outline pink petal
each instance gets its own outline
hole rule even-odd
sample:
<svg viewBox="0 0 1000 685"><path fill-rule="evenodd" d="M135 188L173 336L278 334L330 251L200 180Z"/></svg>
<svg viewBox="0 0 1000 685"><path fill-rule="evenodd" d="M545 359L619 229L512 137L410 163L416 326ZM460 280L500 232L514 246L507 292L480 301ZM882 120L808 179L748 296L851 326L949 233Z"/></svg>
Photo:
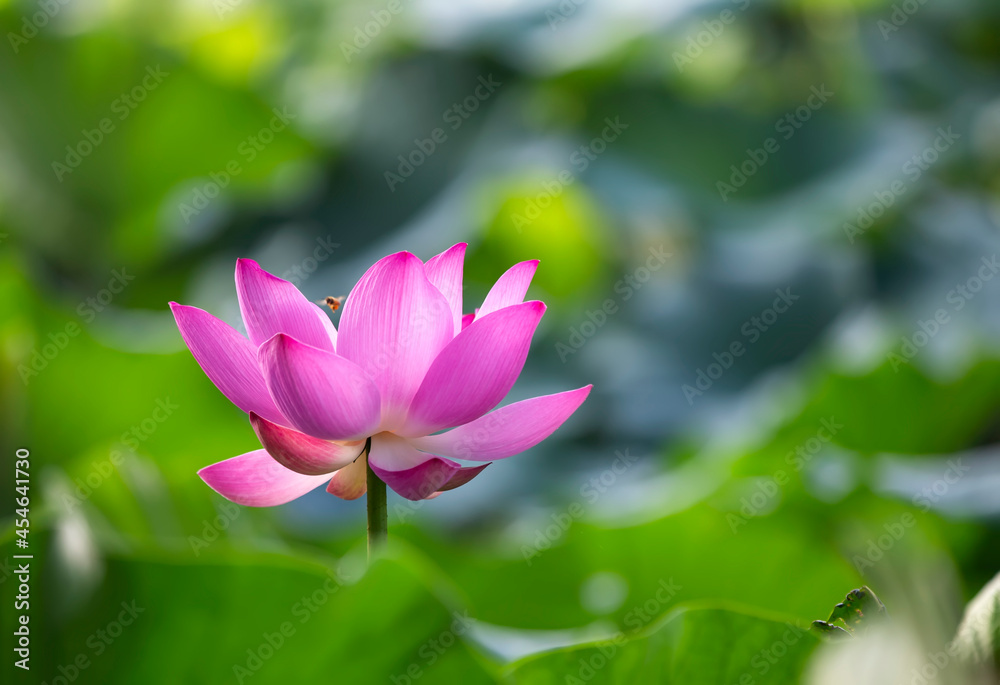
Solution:
<svg viewBox="0 0 1000 685"><path fill-rule="evenodd" d="M294 285L263 270L255 261L248 259L238 259L236 270L236 285L240 308L250 341L258 347L277 333L284 333L314 347L331 352L335 349L336 330L325 311L315 303L309 301Z"/></svg>
<svg viewBox="0 0 1000 685"><path fill-rule="evenodd" d="M478 418L499 403L511 388L522 370L530 345L531 338L545 309L542 302L528 302L510 306L476 320L458 335L434 360L410 406L405 427L398 433L408 436L424 436L444 428L461 425Z"/></svg>
<svg viewBox="0 0 1000 685"><path fill-rule="evenodd" d="M365 494L367 489L367 456L363 455L347 466L335 472L326 489L330 493L344 500L354 500Z"/></svg>
<svg viewBox="0 0 1000 685"><path fill-rule="evenodd" d="M481 318L493 312L508 306L522 303L539 263L538 259L519 263L513 266L498 279L487 295L482 305L476 314L476 318Z"/></svg>
<svg viewBox="0 0 1000 685"><path fill-rule="evenodd" d="M463 330L469 326L472 323L476 316L476 313L470 313L464 315L461 320L461 329Z"/></svg>
<svg viewBox="0 0 1000 685"><path fill-rule="evenodd" d="M454 335L461 331L463 293L462 292L464 259L468 243L458 243L442 253L428 260L425 266L426 274L430 283L442 293L449 303L454 324Z"/></svg>
<svg viewBox="0 0 1000 685"><path fill-rule="evenodd" d="M287 469L271 458L265 450L259 449L203 468L197 473L208 486L227 499L241 505L260 507L281 505L299 497L318 487L329 479L329 475L303 475Z"/></svg>
<svg viewBox="0 0 1000 685"><path fill-rule="evenodd" d="M478 466L470 467L461 467L458 472L453 475L444 485L440 487L438 491L435 495L440 494L440 492L451 490L466 484L482 472L489 464L489 463Z"/></svg>
<svg viewBox="0 0 1000 685"><path fill-rule="evenodd" d="M269 395L257 361L256 347L229 325L201 309L170 302L170 307L185 343L205 373L221 392L245 413L255 412L273 422L288 423Z"/></svg>
<svg viewBox="0 0 1000 685"><path fill-rule="evenodd" d="M273 399L294 428L313 437L328 440L355 440L367 438L378 425L380 417L380 400L378 390L367 374L355 364L334 353L312 347L284 334L277 334L261 346L258 352L266 383Z"/></svg>
<svg viewBox="0 0 1000 685"><path fill-rule="evenodd" d="M384 257L368 270L348 296L341 319L338 352L368 372L380 391L382 403L382 429L391 430L402 422L405 411L432 361L454 336L454 326L450 304L426 276L423 262L407 251Z"/></svg>
<svg viewBox="0 0 1000 685"><path fill-rule="evenodd" d="M511 404L493 411L475 420L444 433L409 440L417 449L445 456L472 461L490 461L507 457L520 453L536 445L553 433L586 399L593 386L589 385L578 389L529 399Z"/></svg>
<svg viewBox="0 0 1000 685"><path fill-rule="evenodd" d="M480 466L472 467L462 467L441 488L424 499L434 499L446 491L454 489L469 482L487 467L489 463Z"/></svg>
<svg viewBox="0 0 1000 685"><path fill-rule="evenodd" d="M461 470L461 466L455 462L418 451L409 442L389 433L381 433L373 436L369 463L373 471L391 488L406 499L415 501L429 498L449 483L453 476Z"/></svg>
<svg viewBox="0 0 1000 685"><path fill-rule="evenodd" d="M251 412L250 421L262 445L271 457L283 466L293 471L307 475L329 474L353 462L364 449L365 441L354 441L343 444L320 439L270 422Z"/></svg>

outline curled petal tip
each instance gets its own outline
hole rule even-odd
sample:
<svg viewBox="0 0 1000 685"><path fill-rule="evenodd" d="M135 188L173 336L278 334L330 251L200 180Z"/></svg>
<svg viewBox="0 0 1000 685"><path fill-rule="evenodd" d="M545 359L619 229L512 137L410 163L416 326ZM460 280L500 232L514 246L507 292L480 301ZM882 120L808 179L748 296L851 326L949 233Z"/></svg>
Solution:
<svg viewBox="0 0 1000 685"><path fill-rule="evenodd" d="M463 485L469 482L481 473L491 462L472 467L462 467L433 495L436 496L442 492L454 489Z"/></svg>
<svg viewBox="0 0 1000 685"><path fill-rule="evenodd" d="M237 278L240 278L240 274L252 270L263 270L255 260L248 258L238 258L237 260L235 272Z"/></svg>
<svg viewBox="0 0 1000 685"><path fill-rule="evenodd" d="M290 336L282 332L278 332L274 334L260 345L261 348L268 346L280 344L286 344Z"/></svg>
<svg viewBox="0 0 1000 685"><path fill-rule="evenodd" d="M420 259L416 255L408 250L401 250L388 256L386 259L392 258L409 260L412 259Z"/></svg>
<svg viewBox="0 0 1000 685"><path fill-rule="evenodd" d="M544 314L547 310L547 305L543 302L539 300L534 300L523 303L527 306L533 311L537 312L540 315Z"/></svg>

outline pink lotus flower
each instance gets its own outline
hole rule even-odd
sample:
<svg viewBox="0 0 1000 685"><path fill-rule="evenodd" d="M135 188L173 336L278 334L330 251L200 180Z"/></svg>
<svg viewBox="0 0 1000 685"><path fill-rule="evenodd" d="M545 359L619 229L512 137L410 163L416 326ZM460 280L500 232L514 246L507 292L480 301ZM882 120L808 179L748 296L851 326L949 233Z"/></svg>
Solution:
<svg viewBox="0 0 1000 685"><path fill-rule="evenodd" d="M466 246L463 242L424 263L407 251L378 260L361 278L345 302L338 332L324 309L307 299L293 284L265 272L253 260L239 259L236 268L237 295L248 338L200 308L169 303L183 338L202 369L225 396L247 414L263 448L202 468L198 474L210 487L231 501L248 506L279 506L326 483L328 492L345 499L356 499L366 492L366 464L397 493L411 500L426 499L469 482L489 464L464 467L448 457L484 463L518 454L545 439L581 405L592 386L530 399L490 411L507 395L523 368L533 334L546 307L541 301L522 302L538 261L520 262L502 275L475 313L462 316L462 273ZM362 455L368 437L372 439L369 455Z"/></svg>

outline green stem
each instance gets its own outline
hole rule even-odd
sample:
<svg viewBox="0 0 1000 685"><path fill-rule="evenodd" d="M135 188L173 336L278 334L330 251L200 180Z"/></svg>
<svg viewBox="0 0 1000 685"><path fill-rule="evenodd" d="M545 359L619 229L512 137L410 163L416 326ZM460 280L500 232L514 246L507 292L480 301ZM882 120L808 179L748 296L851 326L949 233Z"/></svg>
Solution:
<svg viewBox="0 0 1000 685"><path fill-rule="evenodd" d="M371 445L371 438L369 438L365 448L366 461L367 499L367 514L368 552L369 564L373 559L376 553L385 543L387 536L387 511L386 484L375 474L367 460Z"/></svg>

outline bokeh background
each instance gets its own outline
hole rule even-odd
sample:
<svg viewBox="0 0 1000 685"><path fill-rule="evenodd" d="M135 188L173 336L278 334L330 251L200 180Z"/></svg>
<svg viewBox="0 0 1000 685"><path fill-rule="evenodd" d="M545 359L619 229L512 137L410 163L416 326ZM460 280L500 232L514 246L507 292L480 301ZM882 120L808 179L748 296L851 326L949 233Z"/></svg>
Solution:
<svg viewBox="0 0 1000 685"><path fill-rule="evenodd" d="M1000 569L1000 279L995 278L1000 247L1000 7L992 0L737 0L730 2L626 0L394 0L383 2L232 0L0 0L0 373L4 559L14 553L13 452L31 450L32 671L12 669L15 575L2 571L4 682L88 683L483 682L873 683L984 682L946 652L968 603ZM464 307L470 312L509 264L542 260L529 296L550 304L513 400L594 383L592 397L553 438L524 454L496 463L469 485L417 506L390 499L390 557L365 572L364 505L317 492L277 509L255 510L228 505L195 476L196 469L258 446L245 416L212 387L183 345L166 305L172 300L200 306L239 326L232 274L237 257L252 257L314 298L346 294L369 263L404 248L426 259L459 241L468 241ZM803 629L865 583L887 604L892 626L829 648ZM969 629L989 652L990 622ZM586 643L615 637L602 653Z"/></svg>

